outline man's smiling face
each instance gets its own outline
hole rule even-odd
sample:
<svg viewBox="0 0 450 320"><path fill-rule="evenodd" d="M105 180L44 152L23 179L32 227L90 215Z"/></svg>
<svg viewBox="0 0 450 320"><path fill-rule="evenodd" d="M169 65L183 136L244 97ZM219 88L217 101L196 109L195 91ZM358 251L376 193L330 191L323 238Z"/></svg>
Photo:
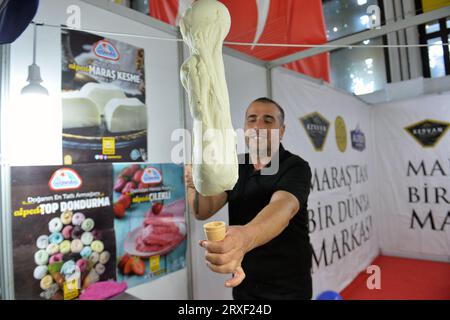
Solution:
<svg viewBox="0 0 450 320"><path fill-rule="evenodd" d="M245 121L245 137L247 146L249 149L250 153L257 154L266 155L270 155L273 147L277 149L280 141L284 134L285 128L283 121L281 112L274 103L258 102L251 103L247 110ZM278 144L272 147L272 142Z"/></svg>

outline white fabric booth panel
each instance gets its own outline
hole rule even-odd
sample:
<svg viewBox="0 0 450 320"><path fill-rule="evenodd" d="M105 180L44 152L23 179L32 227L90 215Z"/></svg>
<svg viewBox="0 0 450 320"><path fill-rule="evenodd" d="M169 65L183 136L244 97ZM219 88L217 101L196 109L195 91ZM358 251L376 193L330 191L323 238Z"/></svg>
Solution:
<svg viewBox="0 0 450 320"><path fill-rule="evenodd" d="M379 244L383 253L389 255L450 262L450 114L450 91L397 102L388 103L376 106L372 110L374 125L376 161L377 206L379 229ZM434 137L436 141L425 147L421 144Z"/></svg>

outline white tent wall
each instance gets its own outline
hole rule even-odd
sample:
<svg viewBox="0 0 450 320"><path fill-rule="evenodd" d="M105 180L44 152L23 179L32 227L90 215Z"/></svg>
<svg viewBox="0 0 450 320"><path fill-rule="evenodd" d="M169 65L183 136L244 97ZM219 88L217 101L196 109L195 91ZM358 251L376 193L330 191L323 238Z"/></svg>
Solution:
<svg viewBox="0 0 450 320"><path fill-rule="evenodd" d="M419 97L411 101L388 103L371 107L357 98L327 85L308 80L283 68L273 69L270 89L266 66L225 54L225 65L230 97L233 124L236 130L243 127L245 109L256 97L267 96L273 89L273 98L285 108L287 129L283 145L309 162L313 173L313 189L309 199L311 241L314 249L313 270L313 283L314 295L326 290L340 291L351 282L358 273L364 270L379 253L379 244L384 254L450 261L450 235L448 230L420 230L414 234L408 229L413 208L421 211L422 220L431 209L435 215L436 229L441 228L448 210L448 203L428 204L408 205L408 187L438 186L449 190L450 135L445 135L435 149L424 149L407 134L403 128L428 118L450 123L448 108L449 94ZM148 107L148 145L149 162L172 162L171 151L181 141L171 141L172 132L184 126L190 131L192 120L179 82L180 44L169 41L157 41L127 36L106 36L145 48L146 84ZM184 269L127 291L141 299L186 299L190 297L188 283L192 280L192 299L231 299L231 290L224 287L224 281L231 275L218 275L211 272L204 263L204 251L198 245L198 241L204 238L202 226L204 222L190 218L190 240L191 270ZM176 35L167 33L132 19L133 13L125 17L79 0L42 0L35 21L55 25L67 24L67 9L71 5L80 6L82 29L100 30L177 39ZM58 28L38 27L37 63L41 68L44 86L49 90L52 104L61 106L61 33ZM10 64L10 107L14 107L21 89L26 83L27 69L32 60L32 28L30 27L11 47ZM316 151L299 119L316 111L330 122L322 151ZM62 165L61 147L62 133L61 123L55 122L53 140L46 143L50 151L45 160L46 164ZM406 178L408 160L424 161L428 169L439 175L444 169L448 176ZM339 115L346 123L347 145L344 152L339 150L336 140L336 119ZM365 135L366 148L361 151L353 149L350 132L358 129ZM34 165L30 157L15 157L22 162L8 162L12 165ZM213 218L228 221L228 211L226 206ZM244 152L244 146L241 140L238 146L239 153ZM384 176L391 180L389 184L384 181ZM435 166L437 159L442 170Z"/></svg>
<svg viewBox="0 0 450 320"><path fill-rule="evenodd" d="M162 163L171 162L171 149L177 142L171 142L170 137L173 130L183 127L180 116L181 96L179 83L178 54L178 46L177 42L145 40L136 37L112 36L107 36L145 49L146 81L146 92L148 104L148 146L149 162ZM175 37L150 27L83 2L74 0L42 0L35 21L55 25L66 24L68 16L66 10L71 5L76 5L81 8L81 28L86 29L164 37ZM38 32L37 55L37 63L41 68L43 84L49 90L52 101L60 110L61 100L60 96L61 88L61 32L59 28L39 27ZM142 299L188 299L188 283L187 270L186 268L154 281L131 289L128 292ZM32 62L32 27L30 26L20 38L11 45L11 53L10 106L14 108L14 101L20 93L21 88L26 85L27 68ZM56 122L54 127L55 131L54 140L46 143L56 147L49 151L48 164L62 165L62 155L61 148L62 134L61 123ZM28 158L31 163L20 164L35 165L31 153Z"/></svg>
<svg viewBox="0 0 450 320"><path fill-rule="evenodd" d="M259 97L267 95L267 74L266 69L262 66L233 57L228 55L224 55L225 69L230 98L230 102L233 125L236 130L243 129L245 112L250 102ZM205 238L202 225L208 221L197 221L191 217L190 229L191 233L192 264L193 294L193 299L208 299L223 300L232 299L231 289L225 288L224 283L232 275L220 275L212 272L206 266L204 258L204 249L199 247L199 241ZM220 220L228 222L228 207L227 205L209 220ZM186 120L187 127L191 132L192 128L192 118L186 106ZM244 143L238 144L238 153L244 153Z"/></svg>
<svg viewBox="0 0 450 320"><path fill-rule="evenodd" d="M285 69L278 68L273 71L273 97L286 111L286 131L283 143L286 148L309 162L313 177L313 187L309 198L308 207L310 222L310 235L314 253L313 262L313 288L314 296L326 290L341 291L362 271L372 262L379 252L375 228L376 214L374 208L373 185L374 173L371 166L373 141L372 139L369 106L355 97L337 90L325 84L315 83ZM301 118L310 115L317 112L329 122L328 133L321 152L315 150L301 122ZM339 151L336 141L335 120L339 115L346 123L347 144L345 152ZM350 132L358 129L366 135L366 147L362 152L352 148ZM317 122L317 118L311 125L325 126Z"/></svg>
<svg viewBox="0 0 450 320"><path fill-rule="evenodd" d="M411 99L374 106L372 110L376 148L377 195L380 228L378 230L382 253L388 255L450 262L450 178L450 135L445 133L450 125L450 91L439 94L427 95ZM437 142L434 146L424 147L420 144L434 135ZM417 124L417 130L411 134L405 129ZM419 125L424 120L432 120L436 125L429 124Z"/></svg>

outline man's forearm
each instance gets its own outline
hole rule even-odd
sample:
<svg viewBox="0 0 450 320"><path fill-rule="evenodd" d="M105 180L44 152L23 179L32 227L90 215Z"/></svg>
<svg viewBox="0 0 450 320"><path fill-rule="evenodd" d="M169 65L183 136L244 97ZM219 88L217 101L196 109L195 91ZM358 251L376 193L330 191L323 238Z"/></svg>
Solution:
<svg viewBox="0 0 450 320"><path fill-rule="evenodd" d="M227 197L226 193L221 194L214 196L206 197L199 194L196 190L192 188L188 188L188 201L189 207L191 211L195 216L199 220L205 220L209 218L213 215L226 203Z"/></svg>
<svg viewBox="0 0 450 320"><path fill-rule="evenodd" d="M255 248L265 244L276 237L289 225L289 221L298 210L298 204L282 199L271 202L250 222L243 227L246 239L246 246L245 251L248 252Z"/></svg>

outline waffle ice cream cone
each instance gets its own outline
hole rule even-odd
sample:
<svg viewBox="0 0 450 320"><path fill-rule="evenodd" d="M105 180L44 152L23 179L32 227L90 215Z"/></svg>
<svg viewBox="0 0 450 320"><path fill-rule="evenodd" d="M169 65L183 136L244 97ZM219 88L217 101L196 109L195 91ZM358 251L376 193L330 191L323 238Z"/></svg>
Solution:
<svg viewBox="0 0 450 320"><path fill-rule="evenodd" d="M204 224L203 228L204 228L205 235L208 241L220 241L224 239L225 237L226 230L226 226L225 222L221 221L215 221Z"/></svg>

